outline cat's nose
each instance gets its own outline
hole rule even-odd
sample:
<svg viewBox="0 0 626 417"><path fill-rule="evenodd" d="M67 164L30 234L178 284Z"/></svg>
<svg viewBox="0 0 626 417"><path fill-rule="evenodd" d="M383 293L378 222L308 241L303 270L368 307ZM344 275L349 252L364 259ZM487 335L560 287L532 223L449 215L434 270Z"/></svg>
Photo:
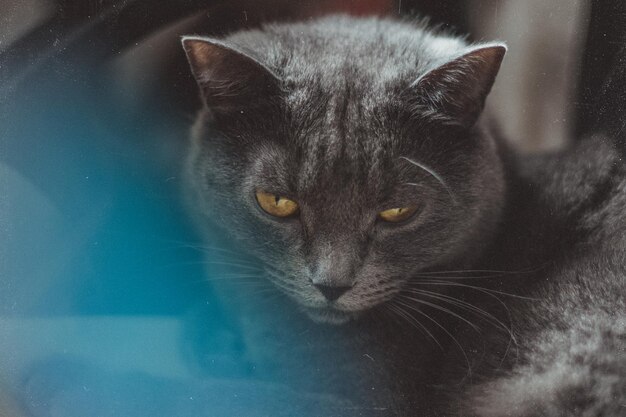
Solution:
<svg viewBox="0 0 626 417"><path fill-rule="evenodd" d="M338 299L342 295L348 291L348 290L353 287L349 286L332 286L328 285L316 284L315 287L323 294L326 299L330 301L334 301Z"/></svg>

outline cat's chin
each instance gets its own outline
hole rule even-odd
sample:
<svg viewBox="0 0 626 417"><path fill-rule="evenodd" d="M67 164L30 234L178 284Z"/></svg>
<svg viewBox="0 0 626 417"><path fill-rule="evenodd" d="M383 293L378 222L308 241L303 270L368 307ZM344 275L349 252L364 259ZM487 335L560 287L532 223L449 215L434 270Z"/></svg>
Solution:
<svg viewBox="0 0 626 417"><path fill-rule="evenodd" d="M322 323L326 324L339 325L344 324L356 318L357 314L352 312L348 312L340 311L335 309L323 308L305 308L303 309L309 318L313 321L317 323Z"/></svg>

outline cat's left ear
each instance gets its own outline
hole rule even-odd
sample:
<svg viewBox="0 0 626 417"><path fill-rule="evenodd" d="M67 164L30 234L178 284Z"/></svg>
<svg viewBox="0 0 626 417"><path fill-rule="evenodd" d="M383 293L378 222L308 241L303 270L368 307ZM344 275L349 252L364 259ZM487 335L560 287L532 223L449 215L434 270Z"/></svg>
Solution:
<svg viewBox="0 0 626 417"><path fill-rule="evenodd" d="M502 44L489 44L474 47L460 56L428 72L412 83L411 88L412 92L422 105L426 105L444 118L450 123L466 128L471 127L481 114L486 98L492 87L506 51L506 46Z"/></svg>
<svg viewBox="0 0 626 417"><path fill-rule="evenodd" d="M187 36L182 38L183 47L186 53L193 74L200 88L204 102L214 116L218 118L231 116L243 113L248 109L257 110L261 107L266 107L278 94L280 90L278 78L272 71L250 55L222 41L203 37Z"/></svg>

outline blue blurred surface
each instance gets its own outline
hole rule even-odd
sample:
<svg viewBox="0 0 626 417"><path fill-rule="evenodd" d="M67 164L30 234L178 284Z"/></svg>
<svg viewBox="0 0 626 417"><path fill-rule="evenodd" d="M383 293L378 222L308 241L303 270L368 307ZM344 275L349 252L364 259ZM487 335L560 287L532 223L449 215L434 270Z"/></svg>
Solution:
<svg viewBox="0 0 626 417"><path fill-rule="evenodd" d="M20 414L34 417L237 416L320 415L322 409L336 410L323 415L347 415L348 402L323 394L313 394L287 386L282 376L284 372L262 358L281 358L280 347L260 346L261 354L251 352L244 333L206 282L205 253L197 248L197 238L181 208L178 171L186 127L165 115L146 114L132 120L122 118L103 90L71 77L55 77L23 87L3 108L0 131L0 309L0 416L13 417ZM225 269L217 265L210 270L218 277ZM182 132L183 137L167 137L172 132Z"/></svg>

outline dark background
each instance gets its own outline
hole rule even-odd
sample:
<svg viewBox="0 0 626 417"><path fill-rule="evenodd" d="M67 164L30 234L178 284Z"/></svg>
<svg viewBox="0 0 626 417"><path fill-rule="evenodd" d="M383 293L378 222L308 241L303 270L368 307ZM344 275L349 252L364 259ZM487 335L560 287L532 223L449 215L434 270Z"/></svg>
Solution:
<svg viewBox="0 0 626 417"><path fill-rule="evenodd" d="M187 74L180 50L171 40L182 33L198 33L218 36L243 27L254 27L265 21L299 19L337 12L365 15L371 14L411 16L416 15L429 16L433 22L477 41L494 35L511 43L510 56L521 52L514 48L516 36L529 38L538 37L550 47L551 29L569 23L561 18L565 2L555 1L547 9L551 18L539 23L520 11L519 29L489 31L484 29L503 17L508 0L353 0L325 0L309 1L265 0L208 1L184 0L156 2L142 0L128 1L111 0L87 1L50 0L42 1L30 0L22 2L5 0L0 6L0 14L4 20L0 36L4 37L0 58L0 85L5 93L0 98L4 102L9 102L19 83L36 78L38 71L68 73L77 61L83 65L83 73L71 74L76 78L87 75L92 83L96 76L92 69L156 36L159 32L177 35L159 43L159 68L145 68L159 79L157 96L166 97L169 104L188 112L194 110L194 87ZM577 38L572 57L567 59L568 84L564 93L567 100L559 102L560 107L568 106L565 127L554 129L524 128L511 132L511 140L529 149L553 147L585 134L599 125L611 125L612 130L619 129L610 110L620 98L616 93L603 103L598 103L597 98L602 91L607 91L607 76L613 74L619 79L622 66L616 64L624 53L624 40L626 28L626 3L619 0L590 0L571 3L577 16L572 36ZM532 112L532 106L528 105L520 110L511 105L514 119L522 117L514 113L529 112L525 125L537 125L548 123L537 119L541 114ZM559 50L530 50L539 66L551 60L540 57L564 54ZM517 92L500 87L513 103L528 99ZM524 88L545 89L551 84L548 80L525 84ZM545 97L535 97L535 106L540 106ZM544 67L541 72L550 72L551 67Z"/></svg>

